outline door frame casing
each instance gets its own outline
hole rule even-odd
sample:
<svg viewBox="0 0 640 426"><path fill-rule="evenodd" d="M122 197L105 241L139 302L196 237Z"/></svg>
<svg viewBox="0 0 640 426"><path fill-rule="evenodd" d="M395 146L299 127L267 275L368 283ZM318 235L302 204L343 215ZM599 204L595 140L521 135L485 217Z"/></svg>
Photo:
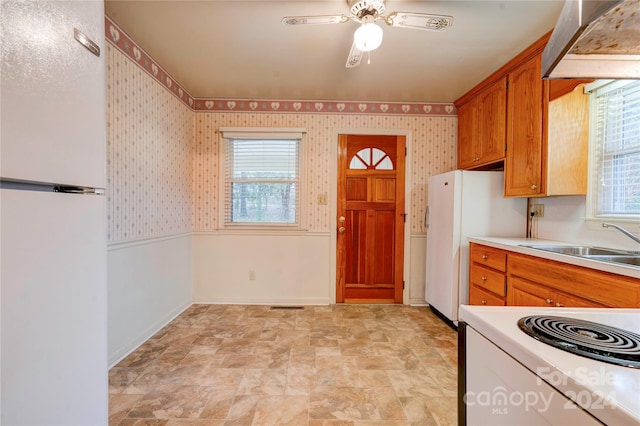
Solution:
<svg viewBox="0 0 640 426"><path fill-rule="evenodd" d="M329 173L330 177L329 199L330 207L330 266L331 271L330 278L329 299L336 304L337 296L337 224L338 202L338 139L340 135L369 135L392 136L404 136L407 153L405 160L405 212L407 213L404 231L403 277L405 284L403 292L403 304L407 304L410 286L410 241L411 225L410 202L411 198L412 172L411 154L412 150L412 131L408 129L388 129L382 128L378 129L364 128L332 128L330 154L331 161Z"/></svg>

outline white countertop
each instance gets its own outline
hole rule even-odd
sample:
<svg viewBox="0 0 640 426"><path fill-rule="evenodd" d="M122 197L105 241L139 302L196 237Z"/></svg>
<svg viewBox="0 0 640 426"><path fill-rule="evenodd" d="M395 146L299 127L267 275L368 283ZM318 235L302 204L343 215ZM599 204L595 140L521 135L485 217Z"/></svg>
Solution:
<svg viewBox="0 0 640 426"><path fill-rule="evenodd" d="M628 265L616 264L575 256L562 254L536 249L521 246L523 245L552 245L575 246L582 246L582 244L539 239L517 238L477 237L470 237L468 241L492 247L523 254L561 262L631 277L640 280L640 268Z"/></svg>
<svg viewBox="0 0 640 426"><path fill-rule="evenodd" d="M518 328L517 321L522 317L530 315L550 315L577 318L621 328L636 333L640 333L640 309L594 308L557 308L464 306L460 306L460 320L466 323L525 366L530 370L555 379L552 385L569 397L578 395L587 396L588 401L581 397L577 403L588 403L584 407L605 424L616 425L640 425L640 370L611 364L579 356L553 347L537 340L524 333ZM560 372L561 376L551 374L552 371ZM596 407L598 401L604 404Z"/></svg>

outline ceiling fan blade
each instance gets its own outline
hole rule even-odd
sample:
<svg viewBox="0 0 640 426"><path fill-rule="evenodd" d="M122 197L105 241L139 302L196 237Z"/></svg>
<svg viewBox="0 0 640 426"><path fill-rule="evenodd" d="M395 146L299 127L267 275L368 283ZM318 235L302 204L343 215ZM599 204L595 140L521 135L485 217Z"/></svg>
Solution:
<svg viewBox="0 0 640 426"><path fill-rule="evenodd" d="M352 68L356 67L360 64L363 54L363 52L356 47L355 42L352 45L350 52L345 65L346 68Z"/></svg>
<svg viewBox="0 0 640 426"><path fill-rule="evenodd" d="M405 12L394 12L385 17L386 24L394 27L398 27L416 29L435 31L443 31L452 26L453 22L453 16Z"/></svg>
<svg viewBox="0 0 640 426"><path fill-rule="evenodd" d="M350 20L349 16L343 15L317 15L315 16L288 16L283 18L281 22L286 25L330 24L340 23L344 23Z"/></svg>

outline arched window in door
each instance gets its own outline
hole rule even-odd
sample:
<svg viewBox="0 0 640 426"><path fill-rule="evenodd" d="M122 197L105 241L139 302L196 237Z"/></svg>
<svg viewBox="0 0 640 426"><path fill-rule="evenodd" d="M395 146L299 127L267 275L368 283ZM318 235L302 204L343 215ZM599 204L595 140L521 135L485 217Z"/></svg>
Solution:
<svg viewBox="0 0 640 426"><path fill-rule="evenodd" d="M354 155L350 161L349 165L349 169L362 170L368 169L383 170L394 170L393 164L389 156L383 151L377 148L368 147L361 150Z"/></svg>

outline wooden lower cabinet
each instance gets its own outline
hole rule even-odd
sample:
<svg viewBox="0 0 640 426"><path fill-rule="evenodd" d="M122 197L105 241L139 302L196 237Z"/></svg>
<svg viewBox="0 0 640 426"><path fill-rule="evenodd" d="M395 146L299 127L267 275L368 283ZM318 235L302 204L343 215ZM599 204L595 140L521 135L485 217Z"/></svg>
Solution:
<svg viewBox="0 0 640 426"><path fill-rule="evenodd" d="M640 308L640 279L633 278L593 269L503 250L472 243L470 247L469 300L470 305L565 307L597 307Z"/></svg>
<svg viewBox="0 0 640 426"><path fill-rule="evenodd" d="M506 286L506 272L507 259L505 251L477 244L471 243L470 248L469 294L469 303L473 305L483 305L502 306L506 304L507 287Z"/></svg>
<svg viewBox="0 0 640 426"><path fill-rule="evenodd" d="M554 289L516 277L511 277L509 281L509 287L508 306L532 306L555 307L606 307L608 306L579 297L566 294Z"/></svg>
<svg viewBox="0 0 640 426"><path fill-rule="evenodd" d="M611 273L565 263L517 253L508 253L507 261L508 304L542 306L585 307L609 307L632 308L640 307L640 280ZM547 299L552 300L549 304Z"/></svg>

